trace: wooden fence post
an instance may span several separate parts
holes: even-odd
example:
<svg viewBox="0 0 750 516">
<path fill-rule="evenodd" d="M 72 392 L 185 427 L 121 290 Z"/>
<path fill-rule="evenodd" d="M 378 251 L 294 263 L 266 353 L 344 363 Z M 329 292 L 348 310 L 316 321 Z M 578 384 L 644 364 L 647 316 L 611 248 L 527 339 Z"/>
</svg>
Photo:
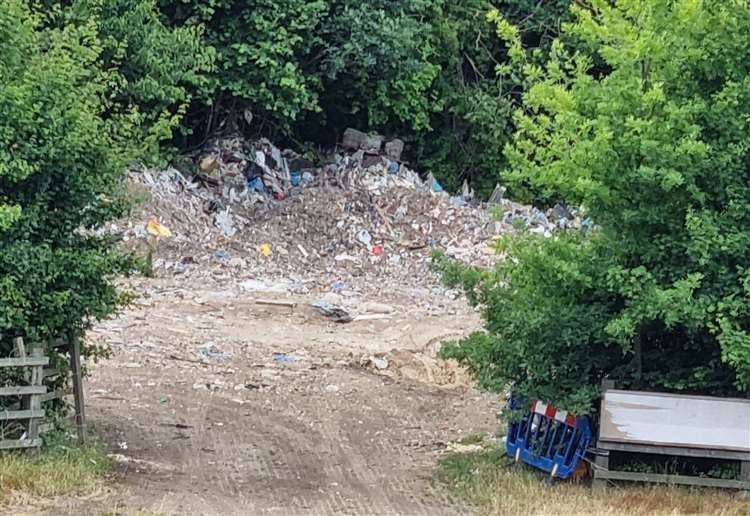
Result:
<svg viewBox="0 0 750 516">
<path fill-rule="evenodd" d="M 610 455 L 609 451 L 601 450 L 598 446 L 598 434 L 597 437 L 597 448 L 594 463 L 594 469 L 593 473 L 594 479 L 591 486 L 597 489 L 604 489 L 607 485 L 607 480 L 606 480 L 600 476 L 597 479 L 597 475 L 601 472 L 605 472 L 609 470 Z M 615 388 L 615 381 L 605 377 L 601 382 L 601 394 L 602 400 L 600 414 L 604 407 L 603 398 L 607 390 Z"/>
<path fill-rule="evenodd" d="M 68 336 L 69 341 L 70 359 L 70 365 L 72 376 L 75 410 L 75 422 L 80 445 L 85 443 L 86 438 L 85 433 L 85 417 L 84 398 L 82 382 L 81 360 L 80 349 L 80 339 L 78 335 L 71 332 Z"/>
<path fill-rule="evenodd" d="M 30 385 L 35 386 L 42 386 L 44 377 L 43 372 L 44 366 L 40 365 L 31 367 L 31 372 L 29 378 Z M 39 438 L 40 419 L 33 418 L 29 420 L 28 433 L 28 439 L 33 441 Z M 41 399 L 39 394 L 32 394 L 28 396 L 28 408 L 33 411 L 42 410 Z M 44 346 L 40 343 L 32 343 L 29 347 L 30 354 L 32 358 L 43 358 L 45 354 Z"/>
</svg>

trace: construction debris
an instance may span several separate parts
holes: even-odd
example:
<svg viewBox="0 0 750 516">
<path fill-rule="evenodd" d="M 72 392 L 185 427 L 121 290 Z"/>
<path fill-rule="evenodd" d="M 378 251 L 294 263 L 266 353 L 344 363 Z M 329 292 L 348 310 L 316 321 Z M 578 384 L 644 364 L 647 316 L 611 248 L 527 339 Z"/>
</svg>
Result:
<svg viewBox="0 0 750 516">
<path fill-rule="evenodd" d="M 234 271 L 244 291 L 323 294 L 332 290 L 350 295 L 378 295 L 406 294 L 419 303 L 428 304 L 428 297 L 437 294 L 451 298 L 455 295 L 443 287 L 431 266 L 431 252 L 436 248 L 471 265 L 489 267 L 498 259 L 494 243 L 500 235 L 525 231 L 547 236 L 564 229 L 591 229 L 590 221 L 582 220 L 570 207 L 558 206 L 545 212 L 507 200 L 499 186 L 487 207 L 472 199 L 475 195 L 466 184 L 462 195 L 451 197 L 431 174 L 423 179 L 401 161 L 403 142 L 350 130 L 344 135 L 344 152 L 331 155 L 326 164 L 315 168 L 312 161 L 290 150 L 282 151 L 265 138 L 251 143 L 238 136 L 213 140 L 193 157 L 192 166 L 186 161 L 165 170 L 133 170 L 130 176 L 134 187 L 146 190 L 149 201 L 142 206 L 142 215 L 111 226 L 108 231 L 120 234 L 135 246 L 154 233 L 153 219 L 169 229 L 173 237 L 160 243 L 154 262 L 156 274 L 206 274 L 208 265 Z M 357 317 L 374 315 L 355 310 Z"/>
</svg>

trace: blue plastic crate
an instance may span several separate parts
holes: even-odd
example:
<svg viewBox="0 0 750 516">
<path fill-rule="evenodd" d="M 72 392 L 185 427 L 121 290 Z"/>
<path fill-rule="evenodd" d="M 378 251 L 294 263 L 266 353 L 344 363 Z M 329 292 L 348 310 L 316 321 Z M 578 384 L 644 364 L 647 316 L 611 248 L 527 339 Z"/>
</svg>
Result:
<svg viewBox="0 0 750 516">
<path fill-rule="evenodd" d="M 552 478 L 566 479 L 573 473 L 584 455 L 592 439 L 591 426 L 588 417 L 575 417 L 548 404 L 538 401 L 531 402 L 530 409 L 521 421 L 510 424 L 506 443 L 506 451 L 517 463 L 522 462 L 550 473 Z M 518 404 L 512 401 L 510 407 L 515 408 Z"/>
</svg>

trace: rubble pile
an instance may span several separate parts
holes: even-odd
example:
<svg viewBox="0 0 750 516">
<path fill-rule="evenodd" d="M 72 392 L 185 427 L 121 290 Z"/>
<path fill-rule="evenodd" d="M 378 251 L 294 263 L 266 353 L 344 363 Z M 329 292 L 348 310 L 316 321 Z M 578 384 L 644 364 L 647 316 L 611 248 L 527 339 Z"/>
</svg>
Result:
<svg viewBox="0 0 750 516">
<path fill-rule="evenodd" d="M 549 215 L 503 198 L 500 190 L 493 197 L 496 209 L 502 210 L 502 217 L 470 202 L 465 196 L 452 197 L 442 191 L 431 176 L 426 182 L 400 161 L 404 143 L 348 130 L 343 141 L 344 152 L 336 153 L 327 165 L 319 167 L 291 151 L 281 151 L 265 139 L 250 143 L 238 138 L 226 138 L 210 143 L 196 159 L 196 170 L 144 170 L 131 172 L 132 181 L 146 190 L 149 201 L 140 207 L 141 215 L 117 229 L 127 239 L 145 240 L 150 238 L 143 221 L 155 218 L 172 232 L 172 237 L 158 242 L 155 266 L 165 273 L 188 274 L 206 270 L 209 264 L 232 268 L 243 278 L 284 278 L 302 290 L 324 291 L 337 290 L 379 291 L 386 289 L 440 288 L 438 278 L 430 269 L 430 249 L 438 248 L 473 265 L 490 266 L 496 258 L 492 244 L 497 235 L 525 229 L 550 235 L 558 227 L 581 226 L 574 214 L 561 207 Z"/>
</svg>

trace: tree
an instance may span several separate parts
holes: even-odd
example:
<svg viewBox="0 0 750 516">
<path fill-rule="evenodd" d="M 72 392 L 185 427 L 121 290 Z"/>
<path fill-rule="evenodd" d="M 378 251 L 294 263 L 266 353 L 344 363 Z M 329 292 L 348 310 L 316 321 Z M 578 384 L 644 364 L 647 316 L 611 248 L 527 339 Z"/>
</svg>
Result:
<svg viewBox="0 0 750 516">
<path fill-rule="evenodd" d="M 43 0 L 46 26 L 60 29 L 71 26 L 95 25 L 101 50 L 96 64 L 108 77 L 109 115 L 130 113 L 136 119 L 138 135 L 132 140 L 139 143 L 141 158 L 157 162 L 172 150 L 170 146 L 178 136 L 187 137 L 191 131 L 183 118 L 189 106 L 209 85 L 209 74 L 213 69 L 216 51 L 204 41 L 202 25 L 172 26 L 165 24 L 157 5 L 157 0 Z"/>
<path fill-rule="evenodd" d="M 115 276 L 128 270 L 132 262 L 116 250 L 111 241 L 95 232 L 104 222 L 122 214 L 127 204 L 121 196 L 121 182 L 127 161 L 134 155 L 127 141 L 136 133 L 130 115 L 108 115 L 108 76 L 96 66 L 101 52 L 95 20 L 87 24 L 51 30 L 41 29 L 40 17 L 31 12 L 25 0 L 7 0 L 0 12 L 0 333 L 5 353 L 9 350 L 11 337 L 22 336 L 33 340 L 57 337 L 89 327 L 93 321 L 110 315 L 125 299 L 111 282 Z"/>
<path fill-rule="evenodd" d="M 540 396 L 585 412 L 591 409 L 599 379 L 606 374 L 633 387 L 719 394 L 750 390 L 750 283 L 746 265 L 750 257 L 749 115 L 750 111 L 750 36 L 744 28 L 750 20 L 750 5 L 734 0 L 719 4 L 699 1 L 593 0 L 590 8 L 574 7 L 575 21 L 564 28 L 564 36 L 578 42 L 578 52 L 557 41 L 544 68 L 527 61 L 517 30 L 497 14 L 499 32 L 507 38 L 517 66 L 523 68 L 529 87 L 515 121 L 517 130 L 507 150 L 509 181 L 531 195 L 562 198 L 584 206 L 599 228 L 590 236 L 564 235 L 543 242 L 531 237 L 508 246 L 509 260 L 478 283 L 488 329 L 447 352 L 465 361 L 489 387 L 513 383 L 523 395 Z"/>
</svg>

